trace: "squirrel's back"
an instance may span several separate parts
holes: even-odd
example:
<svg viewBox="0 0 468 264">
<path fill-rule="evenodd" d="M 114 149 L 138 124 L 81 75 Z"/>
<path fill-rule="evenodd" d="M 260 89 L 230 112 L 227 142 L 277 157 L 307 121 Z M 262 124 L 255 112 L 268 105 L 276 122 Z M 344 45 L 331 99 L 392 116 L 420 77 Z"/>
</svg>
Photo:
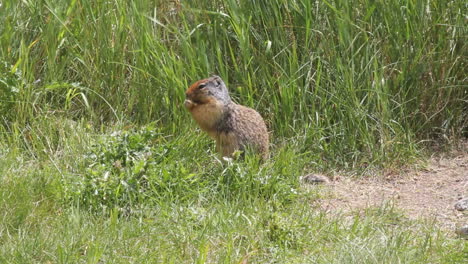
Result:
<svg viewBox="0 0 468 264">
<path fill-rule="evenodd" d="M 264 121 L 260 114 L 253 109 L 233 103 L 230 97 L 227 88 L 221 78 L 217 76 L 213 76 L 209 78 L 195 82 L 187 91 L 185 105 L 192 115 L 194 119 L 203 130 L 216 140 L 217 150 L 224 156 L 230 157 L 237 150 L 244 150 L 249 147 L 260 153 L 265 160 L 268 156 L 268 149 L 269 141 L 268 132 Z"/>
</svg>

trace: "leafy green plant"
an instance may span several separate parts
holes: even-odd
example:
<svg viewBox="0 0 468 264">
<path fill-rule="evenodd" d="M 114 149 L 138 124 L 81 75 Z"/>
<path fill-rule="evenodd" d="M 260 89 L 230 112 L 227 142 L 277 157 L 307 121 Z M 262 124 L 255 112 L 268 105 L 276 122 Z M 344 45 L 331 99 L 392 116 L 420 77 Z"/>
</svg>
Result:
<svg viewBox="0 0 468 264">
<path fill-rule="evenodd" d="M 154 179 L 150 175 L 167 156 L 170 151 L 171 146 L 164 143 L 164 139 L 158 129 L 153 126 L 148 126 L 138 130 L 123 130 L 115 132 L 111 135 L 102 139 L 92 147 L 89 153 L 85 157 L 86 167 L 86 172 L 83 178 L 78 181 L 77 185 L 79 188 L 75 191 L 80 197 L 81 203 L 96 208 L 106 208 L 111 207 L 126 208 L 131 205 L 140 203 L 148 194 L 150 187 L 149 181 Z M 161 183 L 167 181 L 171 180 L 166 173 L 162 173 L 160 179 Z"/>
<path fill-rule="evenodd" d="M 221 197 L 232 200 L 252 200 L 261 199 L 274 200 L 280 203 L 286 203 L 293 200 L 298 193 L 298 182 L 301 169 L 301 161 L 291 149 L 285 148 L 278 149 L 276 156 L 277 162 L 267 162 L 262 164 L 256 155 L 248 154 L 237 160 L 229 160 L 219 159 L 217 154 L 203 153 L 203 147 L 197 146 L 202 151 L 200 155 L 191 153 L 188 149 L 193 147 L 190 140 L 199 142 L 201 139 L 178 137 L 169 142 L 161 132 L 160 128 L 153 124 L 137 129 L 129 129 L 119 130 L 106 137 L 101 137 L 91 146 L 81 162 L 86 169 L 77 177 L 65 177 L 67 199 L 78 201 L 82 206 L 94 209 L 107 209 L 115 207 L 124 210 L 144 205 L 157 204 L 163 201 L 189 201 L 203 194 L 215 200 Z"/>
</svg>

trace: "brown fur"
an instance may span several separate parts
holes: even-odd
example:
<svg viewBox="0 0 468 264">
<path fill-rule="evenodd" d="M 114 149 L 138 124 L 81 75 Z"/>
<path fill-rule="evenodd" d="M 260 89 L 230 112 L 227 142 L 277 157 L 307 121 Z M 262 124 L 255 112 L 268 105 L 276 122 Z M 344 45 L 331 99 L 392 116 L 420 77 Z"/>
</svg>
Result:
<svg viewBox="0 0 468 264">
<path fill-rule="evenodd" d="M 217 151 L 223 156 L 231 157 L 236 150 L 243 150 L 248 147 L 252 147 L 261 154 L 265 160 L 268 156 L 268 147 L 269 141 L 267 129 L 263 119 L 258 112 L 253 109 L 240 105 L 234 103 L 230 100 L 228 92 L 223 83 L 225 90 L 217 90 L 217 96 L 213 95 L 214 89 L 222 89 L 213 87 L 214 78 L 220 77 L 211 77 L 211 78 L 200 80 L 191 85 L 187 91 L 185 105 L 200 128 L 216 141 Z M 206 87 L 200 89 L 200 85 L 206 85 Z"/>
</svg>

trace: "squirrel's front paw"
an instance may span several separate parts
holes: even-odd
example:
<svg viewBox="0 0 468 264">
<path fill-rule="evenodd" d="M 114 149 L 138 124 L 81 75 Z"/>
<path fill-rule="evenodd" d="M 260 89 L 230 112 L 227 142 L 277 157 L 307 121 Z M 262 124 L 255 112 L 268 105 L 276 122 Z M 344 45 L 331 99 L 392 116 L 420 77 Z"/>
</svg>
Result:
<svg viewBox="0 0 468 264">
<path fill-rule="evenodd" d="M 185 107 L 189 109 L 195 106 L 195 104 L 192 100 L 188 99 L 187 98 L 184 102 Z"/>
</svg>

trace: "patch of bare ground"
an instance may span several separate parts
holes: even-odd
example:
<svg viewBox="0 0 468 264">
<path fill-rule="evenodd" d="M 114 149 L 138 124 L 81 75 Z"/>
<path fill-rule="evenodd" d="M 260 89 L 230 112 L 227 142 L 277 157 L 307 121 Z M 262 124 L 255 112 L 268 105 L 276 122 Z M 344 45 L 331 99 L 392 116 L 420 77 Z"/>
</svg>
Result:
<svg viewBox="0 0 468 264">
<path fill-rule="evenodd" d="M 371 178 L 359 179 L 351 179 L 347 177 L 337 177 L 325 187 L 331 193 L 330 197 L 319 202 L 324 210 L 331 212 L 354 212 L 371 207 L 377 207 L 389 203 L 396 207 L 401 209 L 406 216 L 411 219 L 419 219 L 424 218 L 434 219 L 442 228 L 454 229 L 462 225 L 468 225 L 468 212 L 462 212 L 455 210 L 454 205 L 457 201 L 463 198 L 468 198 L 468 141 L 461 145 L 461 149 L 456 152 L 434 155 L 423 169 L 414 169 L 398 174 L 388 173 Z"/>
</svg>

